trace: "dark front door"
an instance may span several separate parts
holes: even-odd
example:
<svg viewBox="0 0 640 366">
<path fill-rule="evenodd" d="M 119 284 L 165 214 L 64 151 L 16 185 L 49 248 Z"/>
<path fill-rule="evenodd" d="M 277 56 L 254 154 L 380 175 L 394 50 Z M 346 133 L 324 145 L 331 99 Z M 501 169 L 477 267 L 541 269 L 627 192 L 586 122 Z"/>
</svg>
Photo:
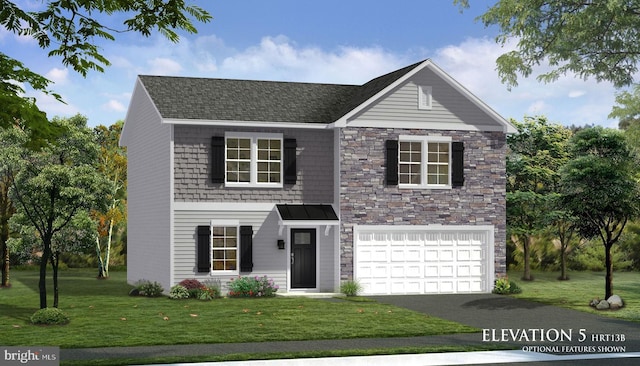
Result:
<svg viewBox="0 0 640 366">
<path fill-rule="evenodd" d="M 316 229 L 291 229 L 291 288 L 316 288 Z"/>
</svg>

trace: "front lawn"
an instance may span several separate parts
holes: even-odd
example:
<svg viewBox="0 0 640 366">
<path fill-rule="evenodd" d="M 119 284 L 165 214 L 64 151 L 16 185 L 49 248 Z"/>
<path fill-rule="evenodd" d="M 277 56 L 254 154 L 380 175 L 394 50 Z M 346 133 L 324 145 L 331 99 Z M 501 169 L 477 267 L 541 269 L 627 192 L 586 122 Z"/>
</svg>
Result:
<svg viewBox="0 0 640 366">
<path fill-rule="evenodd" d="M 613 279 L 613 293 L 619 295 L 626 304 L 622 309 L 609 311 L 598 311 L 588 305 L 592 298 L 603 298 L 605 289 L 605 272 L 569 272 L 570 281 L 558 281 L 559 272 L 533 272 L 534 281 L 524 281 L 520 280 L 522 273 L 518 271 L 509 271 L 509 278 L 517 283 L 523 289 L 522 293 L 514 296 L 519 298 L 577 310 L 595 313 L 599 315 L 613 317 L 625 320 L 640 321 L 640 272 L 614 272 Z"/>
<path fill-rule="evenodd" d="M 28 319 L 39 307 L 37 270 L 12 270 L 12 289 L 0 289 L 0 345 L 20 345 L 59 346 L 63 348 L 240 342 L 416 336 L 472 332 L 476 329 L 411 311 L 374 302 L 329 301 L 320 299 L 290 298 L 283 297 L 254 299 L 224 298 L 211 301 L 189 300 L 171 300 L 165 297 L 159 298 L 131 297 L 127 295 L 132 286 L 126 284 L 126 272 L 112 272 L 110 280 L 96 280 L 94 269 L 62 271 L 60 275 L 60 307 L 72 320 L 66 326 L 32 326 Z"/>
</svg>

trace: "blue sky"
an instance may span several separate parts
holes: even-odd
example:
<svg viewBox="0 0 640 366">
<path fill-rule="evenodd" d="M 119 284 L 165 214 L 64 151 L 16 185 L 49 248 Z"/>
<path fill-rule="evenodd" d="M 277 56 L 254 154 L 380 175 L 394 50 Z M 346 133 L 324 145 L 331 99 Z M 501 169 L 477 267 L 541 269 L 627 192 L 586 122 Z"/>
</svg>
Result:
<svg viewBox="0 0 640 366">
<path fill-rule="evenodd" d="M 500 82 L 495 69 L 495 60 L 500 54 L 513 49 L 513 43 L 502 47 L 494 42 L 496 28 L 488 28 L 474 19 L 493 4 L 494 0 L 472 0 L 471 8 L 461 13 L 451 0 L 380 0 L 374 1 L 348 0 L 301 1 L 287 0 L 246 0 L 240 1 L 202 0 L 190 2 L 210 11 L 214 18 L 209 24 L 197 24 L 199 31 L 196 35 L 183 34 L 180 42 L 176 45 L 156 34 L 148 38 L 132 33 L 116 34 L 116 42 L 100 41 L 102 52 L 113 64 L 103 73 L 91 72 L 86 78 L 63 66 L 59 58 L 49 56 L 31 39 L 18 37 L 0 28 L 0 51 L 24 62 L 28 67 L 55 82 L 54 88 L 68 104 L 59 103 L 49 97 L 28 90 L 27 95 L 36 97 L 38 105 L 50 116 L 69 116 L 79 113 L 88 117 L 90 125 L 110 124 L 125 117 L 136 76 L 140 74 L 355 84 L 361 84 L 375 77 L 424 59 L 429 58 L 506 118 L 522 120 L 524 116 L 545 115 L 550 121 L 569 125 L 598 124 L 609 127 L 617 127 L 617 121 L 607 119 L 613 105 L 616 90 L 609 84 L 567 76 L 552 84 L 541 84 L 534 77 L 519 80 L 519 86 L 509 91 Z M 102 19 L 115 28 L 124 19 L 121 15 Z M 42 7 L 42 1 L 18 0 L 25 7 Z"/>
</svg>

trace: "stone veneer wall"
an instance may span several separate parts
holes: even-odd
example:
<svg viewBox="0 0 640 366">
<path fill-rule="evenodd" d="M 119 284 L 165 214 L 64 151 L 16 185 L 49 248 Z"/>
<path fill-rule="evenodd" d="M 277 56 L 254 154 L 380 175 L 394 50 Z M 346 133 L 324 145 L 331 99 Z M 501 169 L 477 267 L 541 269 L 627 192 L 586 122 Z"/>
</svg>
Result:
<svg viewBox="0 0 640 366">
<path fill-rule="evenodd" d="M 455 225 L 495 225 L 495 275 L 506 275 L 506 134 L 499 132 L 458 131 L 446 131 L 370 128 L 342 128 L 340 142 L 340 199 L 341 221 L 340 233 L 341 249 L 341 279 L 353 279 L 353 225 L 423 225 L 432 224 Z M 396 186 L 386 186 L 385 140 L 398 140 L 399 135 L 432 135 L 451 136 L 452 141 L 464 141 L 464 186 L 445 190 L 417 189 L 400 189 Z"/>
<path fill-rule="evenodd" d="M 174 132 L 174 199 L 181 202 L 257 202 L 290 203 L 334 203 L 334 148 L 334 130 L 328 130 L 247 128 L 240 128 L 205 126 L 187 126 L 175 125 Z M 297 183 L 293 185 L 285 185 L 281 188 L 225 188 L 223 184 L 211 183 L 211 136 L 224 136 L 226 131 L 237 132 L 251 132 L 282 133 L 284 138 L 295 138 L 297 142 Z"/>
</svg>

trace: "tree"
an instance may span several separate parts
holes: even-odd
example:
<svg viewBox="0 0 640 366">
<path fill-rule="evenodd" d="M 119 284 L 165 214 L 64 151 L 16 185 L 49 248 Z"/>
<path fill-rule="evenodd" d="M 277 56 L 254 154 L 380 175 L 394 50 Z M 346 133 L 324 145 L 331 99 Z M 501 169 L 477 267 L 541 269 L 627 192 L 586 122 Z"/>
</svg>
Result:
<svg viewBox="0 0 640 366">
<path fill-rule="evenodd" d="M 39 291 L 41 308 L 47 308 L 46 275 L 47 263 L 53 258 L 54 274 L 57 274 L 57 266 L 56 241 L 61 242 L 60 233 L 71 228 L 80 215 L 103 203 L 105 187 L 104 179 L 96 168 L 98 149 L 91 130 L 86 127 L 86 118 L 79 115 L 68 119 L 54 119 L 51 124 L 65 131 L 57 140 L 49 143 L 36 151 L 24 147 L 23 143 L 29 139 L 24 130 L 12 128 L 13 138 L 7 146 L 2 146 L 3 156 L 8 156 L 12 167 L 20 167 L 15 174 L 10 194 L 17 211 L 11 219 L 12 224 L 24 228 L 32 227 L 42 247 L 42 258 L 40 264 Z"/>
<path fill-rule="evenodd" d="M 118 145 L 124 121 L 119 121 L 108 127 L 100 125 L 93 130 L 100 148 L 99 159 L 99 170 L 106 178 L 108 182 L 107 198 L 108 204 L 105 212 L 93 211 L 98 223 L 97 234 L 95 240 L 95 244 L 98 261 L 98 278 L 109 278 L 109 268 L 114 226 L 126 220 L 126 196 L 127 164 L 126 149 Z M 101 238 L 105 238 L 106 244 L 101 244 Z"/>
<path fill-rule="evenodd" d="M 619 128 L 626 130 L 632 126 L 636 125 L 640 125 L 640 84 L 635 84 L 632 92 L 624 91 L 616 94 L 615 101 L 618 105 L 614 106 L 611 113 L 609 114 L 609 118 L 619 118 Z"/>
<path fill-rule="evenodd" d="M 627 223 L 640 215 L 640 190 L 637 179 L 640 168 L 638 162 L 621 131 L 599 127 L 595 127 L 577 132 L 571 140 L 571 151 L 573 158 L 561 169 L 561 184 L 562 204 L 577 220 L 576 224 L 579 232 L 584 238 L 599 238 L 604 246 L 606 274 L 605 281 L 605 298 L 609 298 L 613 293 L 613 264 L 611 254 L 611 248 L 619 239 Z"/>
<path fill-rule="evenodd" d="M 500 34 L 495 38 L 497 42 L 504 45 L 509 39 L 516 39 L 518 43 L 516 50 L 505 53 L 497 59 L 497 68 L 502 81 L 509 86 L 516 86 L 518 73 L 527 78 L 532 72 L 534 67 L 544 63 L 551 65 L 552 70 L 537 77 L 545 82 L 554 81 L 561 75 L 571 72 L 585 79 L 593 76 L 597 81 L 610 81 L 617 87 L 628 85 L 634 82 L 634 76 L 638 70 L 637 64 L 640 59 L 640 45 L 637 41 L 640 37 L 640 3 L 636 1 L 602 0 L 598 1 L 568 0 L 543 0 L 533 1 L 511 0 L 500 0 L 479 17 L 486 26 L 498 26 Z M 462 9 L 469 7 L 469 0 L 453 0 Z"/>
<path fill-rule="evenodd" d="M 556 192 L 550 193 L 550 210 L 546 214 L 546 218 L 550 233 L 554 236 L 553 242 L 560 253 L 560 262 L 561 272 L 559 280 L 568 280 L 567 269 L 567 257 L 577 238 L 577 232 L 576 217 L 572 216 L 563 206 L 561 200 L 561 195 Z"/>
<path fill-rule="evenodd" d="M 179 42 L 178 31 L 185 31 L 192 34 L 197 32 L 190 17 L 200 22 L 207 22 L 212 19 L 211 15 L 199 7 L 186 4 L 184 0 L 169 0 L 159 1 L 137 0 L 89 1 L 80 0 L 60 1 L 46 1 L 43 9 L 36 11 L 27 11 L 14 1 L 0 0 L 0 27 L 22 37 L 29 37 L 36 41 L 42 49 L 49 50 L 48 56 L 61 57 L 63 65 L 71 67 L 85 77 L 90 70 L 102 71 L 111 63 L 100 52 L 99 48 L 95 43 L 95 39 L 115 40 L 114 34 L 125 32 L 136 32 L 148 38 L 155 29 L 173 42 Z M 22 62 L 0 52 L 0 105 L 4 106 L 0 112 L 0 127 L 7 127 L 18 114 L 30 114 L 24 119 L 32 130 L 47 135 L 49 126 L 43 112 L 36 109 L 24 110 L 23 83 L 37 91 L 41 91 L 61 100 L 59 95 L 50 90 L 51 81 L 27 68 Z M 119 29 L 102 23 L 98 20 L 98 14 L 111 15 L 121 12 L 130 18 L 125 19 Z"/>
<path fill-rule="evenodd" d="M 557 124 L 551 124 L 543 117 L 525 117 L 523 122 L 512 121 L 519 133 L 507 137 L 508 148 L 507 159 L 507 217 L 508 229 L 510 236 L 520 242 L 523 248 L 524 266 L 523 280 L 531 280 L 530 265 L 531 248 L 533 244 L 535 236 L 540 235 L 546 228 L 548 220 L 547 216 L 551 207 L 551 195 L 557 188 L 559 180 L 558 170 L 568 159 L 567 143 L 571 134 L 569 130 Z"/>
</svg>

